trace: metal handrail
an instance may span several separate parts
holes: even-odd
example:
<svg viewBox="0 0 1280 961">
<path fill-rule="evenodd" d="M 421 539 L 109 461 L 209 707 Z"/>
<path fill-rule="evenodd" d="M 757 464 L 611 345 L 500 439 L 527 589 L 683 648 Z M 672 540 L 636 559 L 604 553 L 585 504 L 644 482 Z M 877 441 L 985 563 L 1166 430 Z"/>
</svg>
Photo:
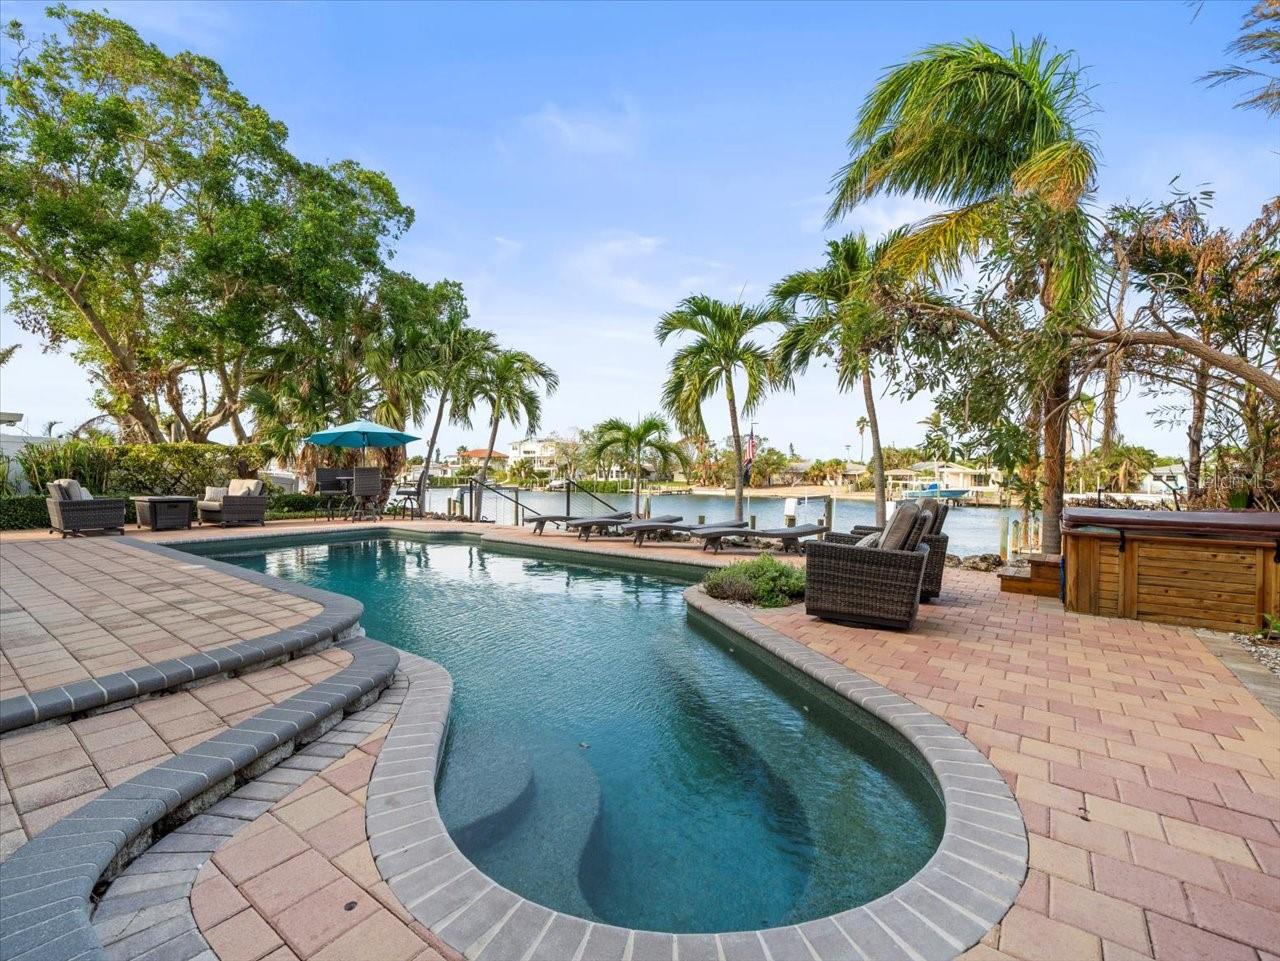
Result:
<svg viewBox="0 0 1280 961">
<path fill-rule="evenodd" d="M 599 497 L 595 493 L 584 488 L 574 480 L 566 478 L 566 514 L 572 513 L 568 508 L 569 502 L 569 497 L 573 488 L 577 488 L 579 492 L 587 495 L 606 507 L 612 512 L 616 512 L 618 508 Z"/>
<path fill-rule="evenodd" d="M 514 504 L 516 511 L 516 524 L 521 526 L 524 522 L 524 516 L 531 512 L 536 516 L 541 516 L 541 512 L 520 503 L 518 495 L 514 498 L 507 494 L 501 489 L 487 482 L 482 482 L 474 478 L 467 478 L 470 489 L 471 504 L 467 505 L 470 509 L 474 503 L 475 495 L 475 487 L 481 487 Z"/>
</svg>

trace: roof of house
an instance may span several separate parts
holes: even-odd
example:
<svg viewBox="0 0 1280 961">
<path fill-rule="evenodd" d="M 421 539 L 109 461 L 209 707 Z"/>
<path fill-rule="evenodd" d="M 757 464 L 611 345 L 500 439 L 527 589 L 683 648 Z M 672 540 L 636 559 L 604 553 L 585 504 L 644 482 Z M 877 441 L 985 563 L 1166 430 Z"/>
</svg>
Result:
<svg viewBox="0 0 1280 961">
<path fill-rule="evenodd" d="M 484 449 L 473 449 L 462 452 L 461 457 L 469 459 L 482 459 L 489 453 L 493 459 L 507 459 L 508 455 L 496 450 L 491 452 Z"/>
</svg>

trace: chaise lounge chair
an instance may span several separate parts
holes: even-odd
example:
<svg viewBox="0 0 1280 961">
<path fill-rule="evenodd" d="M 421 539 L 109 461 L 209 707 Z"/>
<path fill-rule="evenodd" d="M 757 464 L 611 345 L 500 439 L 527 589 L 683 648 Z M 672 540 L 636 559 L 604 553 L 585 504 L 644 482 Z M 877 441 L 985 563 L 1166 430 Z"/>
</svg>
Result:
<svg viewBox="0 0 1280 961">
<path fill-rule="evenodd" d="M 116 531 L 123 535 L 126 516 L 126 504 L 123 499 L 105 498 L 95 498 L 74 479 L 59 479 L 46 484 L 50 495 L 46 500 L 50 523 L 50 533 L 61 533 L 63 538 L 89 530 Z"/>
<path fill-rule="evenodd" d="M 533 533 L 539 535 L 543 534 L 546 523 L 564 524 L 570 522 L 592 519 L 615 519 L 621 521 L 631 520 L 632 514 L 627 510 L 608 515 L 603 515 L 599 518 L 588 518 L 578 515 L 537 515 L 525 518 L 525 523 L 530 523 L 534 525 Z"/>
<path fill-rule="evenodd" d="M 925 530 L 932 526 L 933 516 L 913 502 L 902 502 L 883 531 L 860 535 L 829 534 L 824 541 L 809 546 L 806 568 L 805 604 L 807 613 L 822 619 L 850 625 L 911 629 L 918 614 L 924 572 L 931 550 L 922 540 Z"/>
<path fill-rule="evenodd" d="M 921 592 L 921 602 L 928 602 L 940 596 L 949 545 L 949 536 L 941 532 L 951 506 L 931 498 L 922 498 L 918 503 L 921 511 L 930 511 L 933 515 L 932 528 L 922 536 L 921 542 L 929 547 L 930 553 L 925 569 Z M 856 525 L 851 532 L 855 537 L 863 537 L 870 533 L 879 533 L 884 529 L 869 525 Z"/>
<path fill-rule="evenodd" d="M 624 524 L 619 527 L 621 533 L 633 536 L 633 544 L 640 547 L 648 536 L 663 532 L 676 532 L 696 535 L 697 531 L 719 528 L 732 528 L 741 530 L 749 525 L 746 521 L 729 521 L 691 524 L 652 519 Z"/>
<path fill-rule="evenodd" d="M 745 536 L 765 540 L 779 540 L 784 553 L 792 551 L 802 553 L 801 539 L 825 534 L 829 529 L 823 524 L 807 524 L 789 528 L 781 528 L 762 530 L 748 530 L 738 527 L 726 527 L 702 528 L 691 533 L 704 541 L 703 550 L 710 546 L 716 554 L 720 552 L 722 539 L 729 536 Z"/>
<path fill-rule="evenodd" d="M 264 527 L 267 502 L 262 479 L 231 479 L 227 488 L 206 487 L 203 499 L 198 502 L 199 523 L 216 523 L 223 527 L 255 523 Z"/>
<path fill-rule="evenodd" d="M 620 518 L 585 518 L 566 523 L 566 529 L 577 531 L 579 538 L 589 540 L 592 533 L 604 533 L 613 528 L 617 528 L 634 520 L 634 515 L 628 513 Z M 678 522 L 682 518 L 677 515 L 663 515 L 649 519 L 658 522 Z"/>
</svg>

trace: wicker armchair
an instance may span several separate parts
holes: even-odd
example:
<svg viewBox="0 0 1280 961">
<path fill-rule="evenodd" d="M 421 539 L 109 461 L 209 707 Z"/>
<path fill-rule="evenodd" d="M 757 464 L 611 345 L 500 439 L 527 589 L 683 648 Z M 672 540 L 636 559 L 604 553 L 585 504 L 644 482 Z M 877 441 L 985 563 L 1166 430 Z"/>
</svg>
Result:
<svg viewBox="0 0 1280 961">
<path fill-rule="evenodd" d="M 925 526 L 932 523 L 932 514 L 924 512 L 917 517 L 907 542 L 901 550 L 860 545 L 867 535 L 827 534 L 823 541 L 810 544 L 807 551 L 805 601 L 807 613 L 822 619 L 850 625 L 912 629 L 917 617 L 925 568 L 931 551 L 921 540 Z"/>
<path fill-rule="evenodd" d="M 927 545 L 930 551 L 923 578 L 920 600 L 926 603 L 937 598 L 941 594 L 942 583 L 949 546 L 949 537 L 941 531 L 949 510 L 949 505 L 943 503 L 938 509 L 930 531 L 921 537 L 921 543 Z M 864 525 L 858 525 L 853 528 L 852 533 L 855 537 L 862 537 L 868 534 L 881 532 L 882 528 Z"/>
<path fill-rule="evenodd" d="M 123 535 L 126 515 L 126 502 L 122 499 L 92 497 L 74 480 L 60 479 L 46 484 L 50 495 L 46 500 L 50 523 L 50 533 L 60 533 L 63 538 L 89 530 L 116 531 Z"/>
<path fill-rule="evenodd" d="M 268 498 L 262 493 L 263 485 L 261 480 L 247 479 L 236 479 L 231 481 L 225 493 L 206 488 L 205 499 L 198 502 L 199 520 L 201 524 L 207 521 L 224 527 L 251 524 L 265 525 L 265 516 Z"/>
</svg>

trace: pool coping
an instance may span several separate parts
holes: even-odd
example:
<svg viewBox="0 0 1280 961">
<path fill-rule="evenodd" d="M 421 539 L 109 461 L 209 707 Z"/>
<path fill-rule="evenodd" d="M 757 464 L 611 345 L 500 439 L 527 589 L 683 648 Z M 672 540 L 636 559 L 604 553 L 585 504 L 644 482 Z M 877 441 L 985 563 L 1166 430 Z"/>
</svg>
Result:
<svg viewBox="0 0 1280 961">
<path fill-rule="evenodd" d="M 366 831 L 379 874 L 414 918 L 471 961 L 506 961 L 514 952 L 528 960 L 582 957 L 595 961 L 661 959 L 743 961 L 874 958 L 878 961 L 938 961 L 953 958 L 980 941 L 1012 907 L 1027 875 L 1029 850 L 1025 822 L 1004 778 L 973 743 L 940 718 L 876 682 L 756 621 L 746 608 L 713 600 L 695 584 L 684 592 L 688 606 L 756 645 L 897 730 L 921 755 L 936 780 L 946 816 L 942 840 L 925 866 L 898 888 L 866 904 L 831 916 L 765 930 L 699 934 L 676 934 L 615 927 L 554 911 L 516 894 L 484 875 L 454 844 L 439 814 L 434 785 L 448 727 L 453 681 L 444 667 L 415 655 L 401 653 L 401 668 L 410 687 L 370 778 L 366 810 Z M 550 545 L 540 549 L 570 557 L 594 552 Z"/>
<path fill-rule="evenodd" d="M 356 628 L 364 607 L 353 598 L 292 583 L 284 590 L 281 579 L 125 535 L 117 542 L 184 564 L 198 563 L 208 568 L 254 584 L 321 604 L 322 611 L 297 625 L 279 629 L 261 637 L 67 684 L 0 699 L 0 735 L 50 720 L 65 720 L 110 706 L 121 706 L 154 693 L 179 689 L 202 680 L 252 668 L 280 658 L 290 658 L 311 649 L 341 640 Z"/>
</svg>

